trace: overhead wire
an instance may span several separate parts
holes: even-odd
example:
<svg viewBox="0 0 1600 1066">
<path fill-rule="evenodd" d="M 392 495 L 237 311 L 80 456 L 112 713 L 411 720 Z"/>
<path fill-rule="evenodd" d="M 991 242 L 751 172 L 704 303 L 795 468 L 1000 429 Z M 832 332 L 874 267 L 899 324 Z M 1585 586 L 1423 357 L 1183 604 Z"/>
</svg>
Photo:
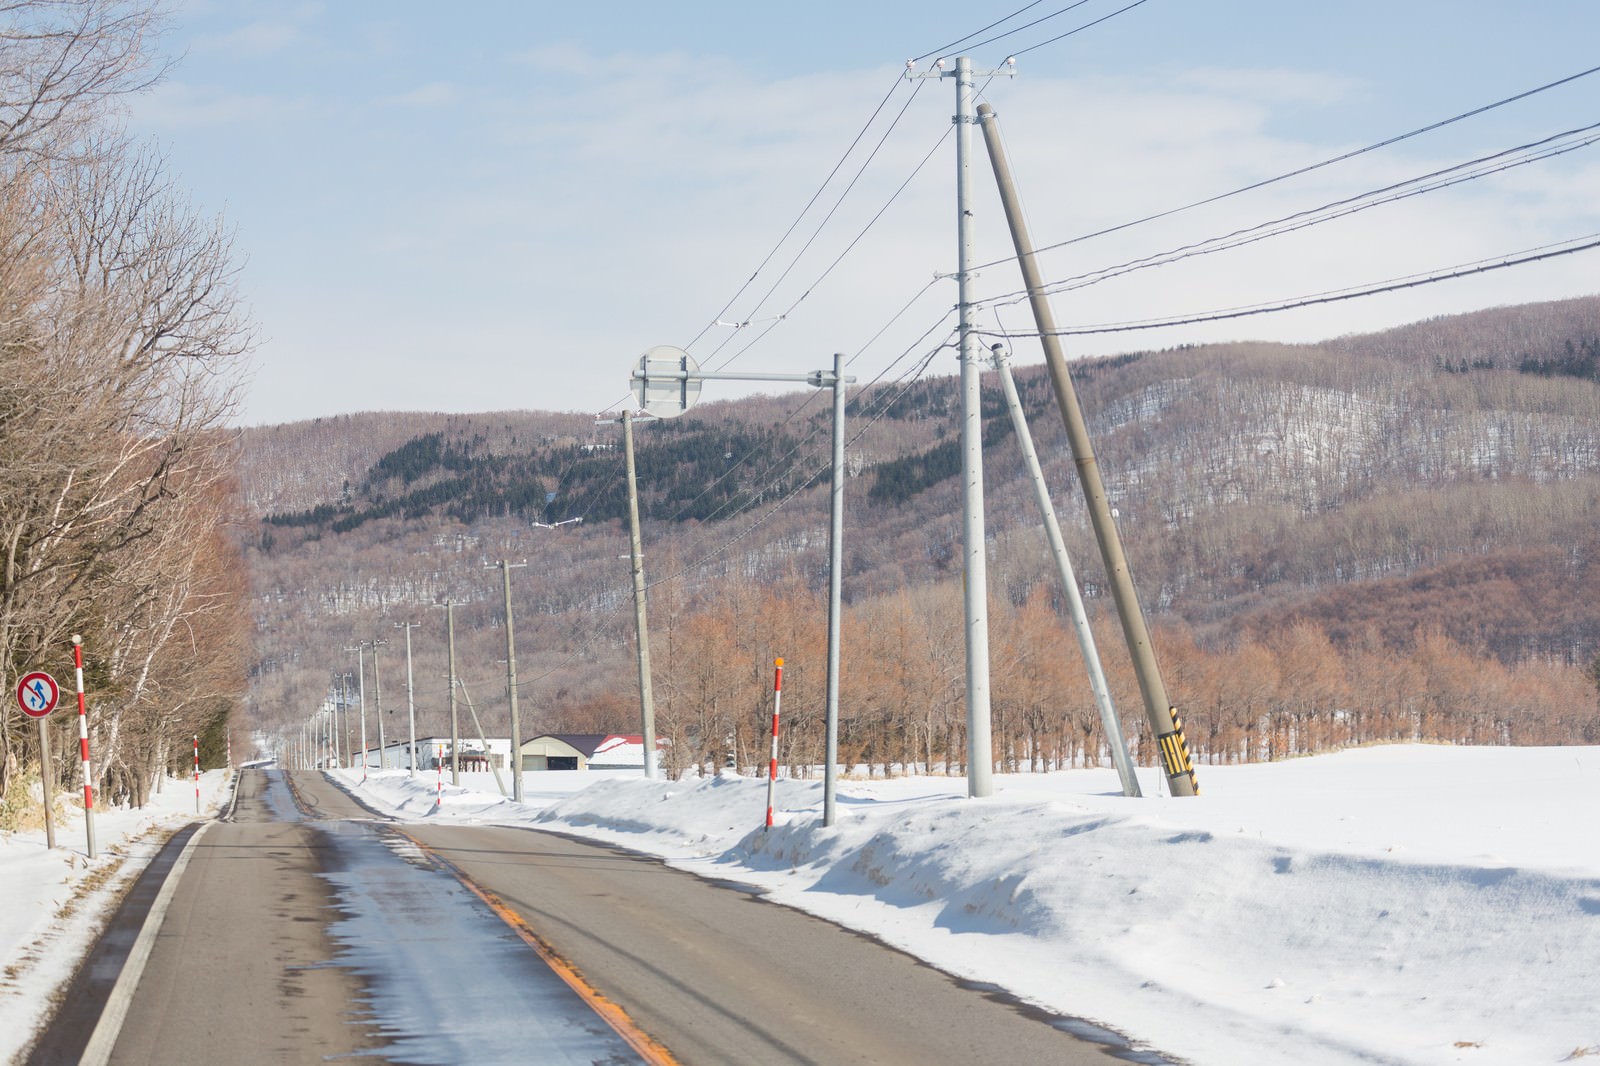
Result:
<svg viewBox="0 0 1600 1066">
<path fill-rule="evenodd" d="M 942 145 L 952 130 L 947 128 L 909 175 L 866 224 L 811 284 L 806 287 L 784 312 L 777 316 L 751 341 L 719 365 L 725 366 L 742 355 L 768 335 L 796 309 L 840 264 L 878 222 Z M 853 153 L 883 110 L 895 89 L 891 87 L 823 183 L 758 267 L 729 300 L 711 323 L 701 329 L 690 342 L 691 346 L 703 338 L 709 329 L 721 322 L 722 318 L 770 263 L 833 181 L 849 156 Z M 876 157 L 911 105 L 908 100 L 867 158 L 827 215 L 778 279 L 739 326 L 751 324 L 760 309 L 792 271 L 832 218 L 845 198 L 855 187 L 861 176 Z M 688 566 L 671 575 L 656 579 L 649 587 L 654 587 L 681 576 L 710 559 L 728 550 L 740 540 L 752 533 L 813 483 L 828 466 L 823 463 L 750 526 Z M 949 338 L 928 352 L 907 377 L 900 379 L 905 382 L 898 392 L 893 393 L 881 404 L 877 413 L 858 429 L 849 443 L 853 443 L 879 422 L 889 408 L 897 400 L 924 374 L 938 352 L 950 346 Z M 1145 0 L 1136 1 L 1098 19 L 1035 45 L 1012 54 L 1019 55 L 1073 35 L 1141 5 Z M 1011 36 L 1082 6 L 1088 0 L 1079 0 L 1055 12 L 995 37 L 976 43 L 971 47 L 980 47 Z M 1036 0 L 1007 16 L 947 46 L 954 47 L 1037 6 Z M 851 363 L 901 316 L 934 283 L 930 282 L 852 358 Z M 573 660 L 597 640 L 599 633 L 598 628 L 584 645 L 551 671 L 530 679 L 528 683 L 541 679 Z M 920 340 L 882 371 L 871 384 L 876 384 L 915 347 Z M 785 425 L 815 400 L 817 394 L 813 394 L 783 421 Z M 953 308 L 923 334 L 923 340 L 953 314 Z M 819 431 L 816 429 L 790 451 L 791 456 Z M 620 601 L 601 622 L 607 621 L 621 609 Z M 731 335 L 729 340 L 717 346 L 712 355 L 721 351 L 732 339 Z M 794 471 L 798 461 L 783 472 L 786 477 Z M 990 83 L 986 82 L 977 92 L 980 96 Z M 924 59 L 936 53 L 927 53 L 917 59 Z M 896 88 L 903 79 L 897 75 Z M 914 90 L 912 100 L 918 94 Z"/>
<path fill-rule="evenodd" d="M 784 496 L 750 525 L 714 548 L 702 554 L 695 560 L 676 571 L 650 582 L 647 586 L 647 590 L 684 576 L 713 558 L 725 552 L 766 523 L 779 511 L 812 484 L 827 467 L 825 463 Z M 928 352 L 917 366 L 900 392 L 895 394 L 893 398 L 898 399 L 920 378 L 938 352 L 950 346 L 948 339 Z M 890 404 L 886 403 L 880 413 L 861 429 L 846 443 L 853 443 L 869 428 L 880 420 Z"/>
<path fill-rule="evenodd" d="M 1014 18 L 1039 5 L 1044 0 L 1035 0 L 1006 16 L 941 47 L 911 58 L 910 63 L 916 63 L 932 57 L 946 55 L 950 50 L 960 47 L 972 38 L 980 35 Z"/>
<path fill-rule="evenodd" d="M 1344 153 L 1224 192 L 1065 240 L 1041 246 L 1033 250 L 1036 255 L 1123 231 L 1209 205 L 1317 171 L 1449 126 L 1570 83 L 1600 71 L 1599 65 L 1495 101 Z M 1013 261 L 1017 256 L 1011 255 L 980 264 L 974 268 L 980 270 Z"/>
<path fill-rule="evenodd" d="M 801 259 L 812 246 L 853 190 L 919 94 L 924 83 L 919 82 L 912 93 L 844 189 L 784 270 L 747 315 L 743 316 L 746 323 L 754 319 L 761 309 L 793 271 Z M 806 292 L 778 317 L 776 321 L 783 321 L 815 286 L 821 282 L 876 222 L 888 207 L 886 203 L 841 255 L 827 268 L 819 279 L 807 288 Z M 719 365 L 725 366 L 748 349 L 748 345 Z M 909 177 L 889 200 L 890 205 L 911 179 Z M 922 168 L 920 163 L 913 172 L 912 177 Z"/>
<path fill-rule="evenodd" d="M 761 527 L 790 502 L 810 487 L 827 467 L 825 463 L 799 483 L 751 525 L 697 557 L 694 561 L 667 575 L 657 578 L 646 585 L 647 591 L 685 576 L 728 550 Z M 619 593 L 613 606 L 592 623 L 588 637 L 565 657 L 547 670 L 518 681 L 517 686 L 519 691 L 549 677 L 579 658 L 597 642 L 612 619 L 619 614 L 628 601 L 627 593 Z M 953 332 L 934 347 L 901 379 L 902 387 L 879 405 L 878 412 L 847 441 L 847 447 L 858 441 L 864 433 L 884 417 L 890 407 L 920 379 L 938 352 L 950 347 Z M 906 351 L 915 350 L 926 337 L 926 333 Z M 896 364 L 906 358 L 904 352 Z"/>
<path fill-rule="evenodd" d="M 967 46 L 970 49 L 977 49 L 1015 35 L 1036 26 L 1067 13 L 1077 8 L 1085 5 L 1090 0 L 1076 0 L 1076 2 L 1070 4 L 1049 14 L 995 36 L 982 41 L 979 41 Z M 948 49 L 956 47 L 961 45 L 972 36 L 976 36 L 983 31 L 979 31 L 961 40 L 956 42 L 937 53 L 932 53 L 918 58 L 918 60 L 937 54 L 941 55 L 946 54 Z M 991 24 L 991 28 L 1004 22 L 1015 16 L 1015 14 L 1005 19 L 999 20 L 997 23 Z M 1061 36 L 1067 36 L 1071 34 L 1065 34 Z M 1096 21 L 1105 21 L 1103 19 Z M 1108 15 L 1107 18 L 1112 17 Z"/>
<path fill-rule="evenodd" d="M 821 184 L 775 244 L 752 273 L 714 317 L 712 322 L 703 327 L 690 341 L 688 347 L 692 346 L 726 314 L 778 253 L 823 194 L 870 129 L 903 81 L 897 72 L 894 81 L 835 164 Z"/>
<path fill-rule="evenodd" d="M 1012 57 L 1015 58 L 1057 42 L 1098 25 L 1143 4 L 1147 0 L 1132 0 L 1134 1 L 1121 8 L 1057 36 L 1012 53 Z"/>
<path fill-rule="evenodd" d="M 821 436 L 827 423 L 818 421 L 810 431 L 769 467 L 769 482 L 780 483 L 793 475 L 794 469 L 800 465 L 804 458 L 815 458 L 815 453 L 809 453 L 804 457 L 799 457 L 800 450 Z M 897 357 L 882 369 L 869 381 L 858 384 L 855 390 L 857 396 L 866 396 L 897 366 L 907 358 L 936 330 L 954 313 L 954 309 L 950 309 Z M 726 515 L 722 513 L 736 500 L 732 497 L 706 517 L 707 521 L 720 518 L 735 518 L 750 510 L 757 503 L 749 502 Z M 785 424 L 821 396 L 821 390 L 812 393 L 785 421 Z M 771 475 L 770 471 L 794 457 L 794 461 L 775 475 Z M 886 326 L 879 330 L 879 335 L 890 327 Z M 858 357 L 865 349 L 865 345 L 861 350 L 857 352 Z M 914 296 L 907 308 L 918 298 Z M 778 484 L 770 486 L 775 490 Z"/>
<path fill-rule="evenodd" d="M 1125 332 L 1220 321 L 1271 313 L 1391 292 L 1527 264 L 1580 252 L 1600 248 L 1600 232 L 1580 237 L 1418 274 L 1408 275 L 1377 282 L 1277 301 L 1164 318 L 1056 329 L 1048 332 L 1052 336 L 1079 336 Z M 1026 331 L 1008 334 L 991 334 L 979 331 L 984 336 L 1035 337 L 1046 335 L 1036 331 Z"/>
<path fill-rule="evenodd" d="M 1433 171 L 1335 201 L 1197 242 L 1041 284 L 1041 291 L 1050 295 L 1088 287 L 1138 270 L 1169 265 L 1193 257 L 1231 250 L 1365 211 L 1568 154 L 1600 142 L 1599 122 Z M 985 304 L 1017 302 L 1027 298 L 1027 290 L 1016 290 L 980 301 Z"/>
</svg>

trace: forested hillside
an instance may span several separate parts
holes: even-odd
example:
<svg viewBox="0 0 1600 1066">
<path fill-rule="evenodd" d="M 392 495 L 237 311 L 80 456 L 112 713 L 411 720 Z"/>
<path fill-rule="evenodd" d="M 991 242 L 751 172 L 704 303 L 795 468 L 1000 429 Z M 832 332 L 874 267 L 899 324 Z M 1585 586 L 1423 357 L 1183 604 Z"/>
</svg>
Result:
<svg viewBox="0 0 1600 1066">
<path fill-rule="evenodd" d="M 1267 758 L 1328 744 L 1407 736 L 1516 742 L 1596 739 L 1594 688 L 1584 675 L 1600 644 L 1594 561 L 1600 554 L 1600 297 L 1479 312 L 1316 345 L 1234 344 L 1126 354 L 1073 367 L 1101 466 L 1174 689 L 1205 758 Z M 422 622 L 412 636 L 419 730 L 443 729 L 443 600 L 455 601 L 461 673 L 491 721 L 503 721 L 505 649 L 499 559 L 529 564 L 512 575 L 521 702 L 536 729 L 624 728 L 636 716 L 620 429 L 585 415 L 508 412 L 477 416 L 370 414 L 244 431 L 240 482 L 252 515 L 245 541 L 260 631 L 255 713 L 264 721 L 298 721 L 317 707 L 334 676 L 355 671 L 355 642 L 391 638 L 379 652 L 387 713 L 402 700 L 397 623 Z M 803 764 L 820 738 L 829 414 L 813 393 L 701 405 L 682 419 L 639 425 L 638 458 L 660 714 L 680 764 L 755 745 L 770 658 L 783 655 L 792 758 Z M 858 762 L 959 762 L 962 736 L 955 381 L 931 377 L 866 389 L 851 399 L 845 546 L 844 750 Z M 1061 761 L 1097 748 L 1092 708 L 997 383 L 986 380 L 985 444 L 998 758 Z M 1017 380 L 1090 606 L 1105 607 L 1102 575 L 1051 392 L 1039 368 L 1021 369 Z M 1138 708 L 1112 623 L 1096 625 L 1123 712 Z"/>
</svg>

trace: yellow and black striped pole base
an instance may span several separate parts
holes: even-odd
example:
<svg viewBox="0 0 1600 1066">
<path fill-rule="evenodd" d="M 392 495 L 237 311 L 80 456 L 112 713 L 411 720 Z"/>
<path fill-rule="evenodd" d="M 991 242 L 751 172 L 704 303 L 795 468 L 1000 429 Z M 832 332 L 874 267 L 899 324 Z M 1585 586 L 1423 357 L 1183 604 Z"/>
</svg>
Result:
<svg viewBox="0 0 1600 1066">
<path fill-rule="evenodd" d="M 1184 734 L 1181 720 L 1175 707 L 1168 707 L 1173 729 L 1158 737 L 1163 764 L 1172 795 L 1177 796 L 1199 795 L 1198 784 L 1188 745 Z"/>
</svg>

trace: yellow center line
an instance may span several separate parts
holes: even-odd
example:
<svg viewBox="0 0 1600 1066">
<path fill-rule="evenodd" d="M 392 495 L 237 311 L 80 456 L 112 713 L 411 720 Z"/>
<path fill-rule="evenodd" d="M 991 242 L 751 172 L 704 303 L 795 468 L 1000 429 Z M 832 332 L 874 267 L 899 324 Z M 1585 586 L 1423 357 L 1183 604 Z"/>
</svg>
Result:
<svg viewBox="0 0 1600 1066">
<path fill-rule="evenodd" d="M 621 1006 L 593 987 L 574 966 L 563 958 L 531 928 L 524 919 L 493 893 L 477 884 L 457 866 L 404 830 L 397 830 L 430 858 L 455 876 L 464 886 L 481 900 L 538 954 L 540 958 L 650 1066 L 680 1066 L 675 1057 L 662 1045 L 638 1026 Z"/>
</svg>

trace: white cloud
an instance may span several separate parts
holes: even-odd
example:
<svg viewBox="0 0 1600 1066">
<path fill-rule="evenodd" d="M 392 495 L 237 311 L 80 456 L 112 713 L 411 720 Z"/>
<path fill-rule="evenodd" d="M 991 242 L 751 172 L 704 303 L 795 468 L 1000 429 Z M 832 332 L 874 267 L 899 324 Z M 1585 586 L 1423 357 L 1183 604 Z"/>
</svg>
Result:
<svg viewBox="0 0 1600 1066">
<path fill-rule="evenodd" d="M 384 103 L 404 107 L 432 108 L 456 104 L 462 100 L 463 94 L 459 86 L 449 82 L 435 81 L 420 86 L 407 92 L 384 99 Z"/>
</svg>

